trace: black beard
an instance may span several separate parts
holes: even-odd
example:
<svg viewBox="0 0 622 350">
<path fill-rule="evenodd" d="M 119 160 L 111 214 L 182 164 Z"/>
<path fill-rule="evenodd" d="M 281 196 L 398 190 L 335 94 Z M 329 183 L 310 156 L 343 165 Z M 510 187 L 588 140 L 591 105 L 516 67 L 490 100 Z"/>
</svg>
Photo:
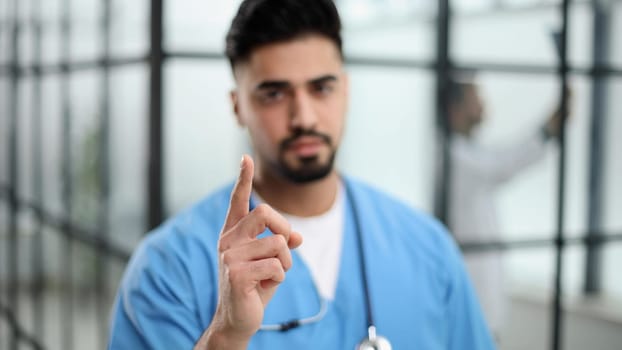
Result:
<svg viewBox="0 0 622 350">
<path fill-rule="evenodd" d="M 332 141 L 329 136 L 313 130 L 297 130 L 293 135 L 281 143 L 278 163 L 274 166 L 278 173 L 288 180 L 298 184 L 303 184 L 319 180 L 324 178 L 332 172 L 336 153 L 332 146 Z M 296 169 L 291 168 L 285 161 L 284 153 L 291 143 L 295 142 L 298 138 L 304 136 L 311 136 L 320 138 L 327 144 L 332 151 L 327 162 L 323 164 L 319 163 L 318 156 L 303 157 L 298 159 L 302 166 Z"/>
<path fill-rule="evenodd" d="M 288 180 L 298 184 L 304 184 L 325 178 L 332 170 L 336 153 L 333 151 L 330 156 L 329 160 L 324 164 L 319 164 L 317 156 L 301 158 L 299 160 L 303 165 L 297 169 L 293 169 L 287 165 L 282 157 L 279 158 L 279 163 L 276 168 L 280 174 Z"/>
</svg>

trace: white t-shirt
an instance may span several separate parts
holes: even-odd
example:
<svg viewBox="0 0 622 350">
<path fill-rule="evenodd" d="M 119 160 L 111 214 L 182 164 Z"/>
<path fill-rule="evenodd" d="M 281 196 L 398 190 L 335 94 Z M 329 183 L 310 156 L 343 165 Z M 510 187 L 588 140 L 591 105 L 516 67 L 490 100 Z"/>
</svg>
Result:
<svg viewBox="0 0 622 350">
<path fill-rule="evenodd" d="M 340 181 L 334 203 L 328 211 L 317 216 L 307 217 L 300 217 L 281 213 L 291 225 L 293 230 L 300 233 L 303 237 L 303 244 L 295 250 L 308 267 L 320 294 L 324 298 L 330 300 L 334 299 L 339 270 L 344 226 L 344 188 Z M 254 193 L 259 202 L 264 201 Z"/>
</svg>

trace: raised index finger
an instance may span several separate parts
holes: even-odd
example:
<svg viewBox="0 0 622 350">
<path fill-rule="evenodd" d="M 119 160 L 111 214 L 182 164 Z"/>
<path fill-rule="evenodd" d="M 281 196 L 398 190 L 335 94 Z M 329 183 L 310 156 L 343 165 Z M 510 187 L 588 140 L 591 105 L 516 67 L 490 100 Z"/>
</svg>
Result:
<svg viewBox="0 0 622 350">
<path fill-rule="evenodd" d="M 254 164 L 252 158 L 247 155 L 243 155 L 240 167 L 240 174 L 231 194 L 230 202 L 223 232 L 227 231 L 241 219 L 249 213 L 249 204 L 252 187 L 252 181 L 254 170 Z"/>
</svg>

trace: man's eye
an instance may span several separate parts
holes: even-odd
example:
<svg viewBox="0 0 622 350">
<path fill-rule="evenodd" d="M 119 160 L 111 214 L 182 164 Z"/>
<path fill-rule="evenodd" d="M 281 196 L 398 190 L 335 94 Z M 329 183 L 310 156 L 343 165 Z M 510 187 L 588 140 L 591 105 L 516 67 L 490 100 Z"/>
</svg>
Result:
<svg viewBox="0 0 622 350">
<path fill-rule="evenodd" d="M 272 102 L 280 100 L 283 97 L 284 93 L 280 90 L 265 90 L 267 91 L 263 91 L 260 95 L 260 98 L 262 102 Z"/>
<path fill-rule="evenodd" d="M 328 83 L 322 83 L 320 84 L 315 84 L 313 88 L 315 93 L 322 95 L 326 95 L 329 94 L 334 91 L 334 87 L 332 84 Z"/>
</svg>

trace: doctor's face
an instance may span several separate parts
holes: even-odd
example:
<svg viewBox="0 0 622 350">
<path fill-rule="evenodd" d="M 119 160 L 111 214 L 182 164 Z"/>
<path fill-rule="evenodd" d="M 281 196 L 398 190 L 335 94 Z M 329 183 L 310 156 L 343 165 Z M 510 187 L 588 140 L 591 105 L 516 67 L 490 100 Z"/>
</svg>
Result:
<svg viewBox="0 0 622 350">
<path fill-rule="evenodd" d="M 479 92 L 479 88 L 474 84 L 470 84 L 466 89 L 463 104 L 465 115 L 471 128 L 475 127 L 481 124 L 483 120 L 484 116 L 484 107 L 482 99 Z"/>
<path fill-rule="evenodd" d="M 343 63 L 337 47 L 331 40 L 319 35 L 309 35 L 289 41 L 268 44 L 253 50 L 247 61 L 237 63 L 234 72 L 237 87 L 231 94 L 234 110 L 239 124 L 248 128 L 260 171 L 283 177 L 292 182 L 304 183 L 323 178 L 331 172 L 336 152 L 342 136 L 347 106 L 347 77 L 343 69 Z"/>
</svg>

